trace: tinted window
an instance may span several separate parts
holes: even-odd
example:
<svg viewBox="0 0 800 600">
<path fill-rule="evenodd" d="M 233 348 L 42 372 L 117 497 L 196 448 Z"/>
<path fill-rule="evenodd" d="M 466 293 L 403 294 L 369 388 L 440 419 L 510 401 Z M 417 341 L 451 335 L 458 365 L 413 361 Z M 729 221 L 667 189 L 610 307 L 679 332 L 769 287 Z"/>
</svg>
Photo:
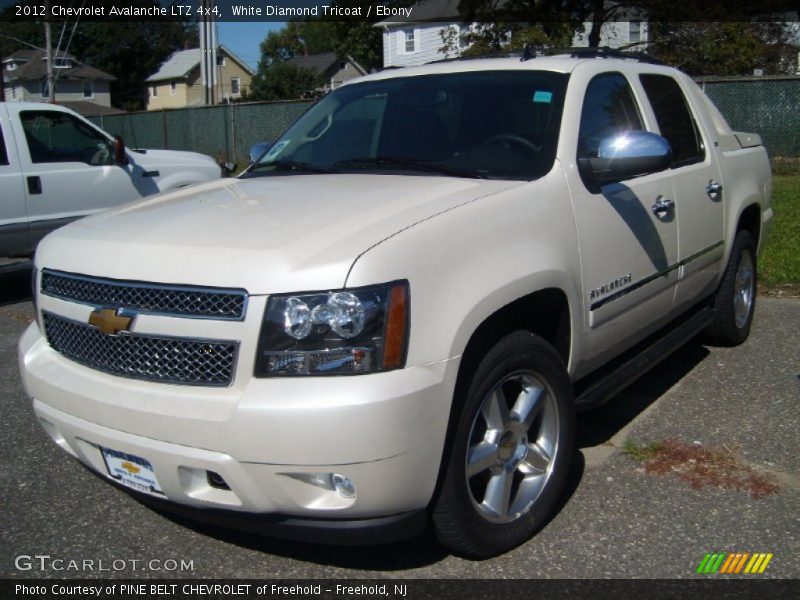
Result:
<svg viewBox="0 0 800 600">
<path fill-rule="evenodd" d="M 677 82 L 670 77 L 661 75 L 641 75 L 640 79 L 654 112 L 662 136 L 668 140 L 671 146 L 673 155 L 673 166 L 678 166 L 700 161 L 704 159 L 704 149 L 694 120 L 692 116 L 685 98 Z"/>
<path fill-rule="evenodd" d="M 9 164 L 7 152 L 2 132 L 2 128 L 0 128 L 0 165 L 7 165 Z"/>
<path fill-rule="evenodd" d="M 544 71 L 479 71 L 407 77 L 396 77 L 343 86 L 326 96 L 299 119 L 247 175 L 254 176 L 288 173 L 281 163 L 300 162 L 305 166 L 338 172 L 407 174 L 434 173 L 504 179 L 531 180 L 549 172 L 554 161 L 567 75 Z"/>
<path fill-rule="evenodd" d="M 582 110 L 579 134 L 578 151 L 578 158 L 596 158 L 601 141 L 617 133 L 633 130 L 643 130 L 643 124 L 631 89 L 625 77 L 618 73 L 606 73 L 595 77 L 588 85 Z"/>
<path fill-rule="evenodd" d="M 68 114 L 54 111 L 22 111 L 20 115 L 32 162 L 37 163 L 64 162 L 82 162 L 92 165 L 107 165 L 114 164 L 110 142 L 98 132 L 78 119 Z"/>
</svg>

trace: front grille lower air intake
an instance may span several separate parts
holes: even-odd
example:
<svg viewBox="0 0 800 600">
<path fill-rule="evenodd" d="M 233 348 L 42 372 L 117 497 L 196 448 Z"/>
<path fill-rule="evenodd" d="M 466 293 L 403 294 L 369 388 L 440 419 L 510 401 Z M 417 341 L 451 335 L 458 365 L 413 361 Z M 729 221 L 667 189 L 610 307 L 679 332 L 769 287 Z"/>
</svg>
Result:
<svg viewBox="0 0 800 600">
<path fill-rule="evenodd" d="M 178 338 L 122 332 L 117 335 L 103 334 L 95 327 L 43 311 L 42 316 L 46 338 L 53 349 L 71 360 L 96 370 L 119 376 L 163 383 L 204 386 L 228 386 L 232 383 L 239 345 L 236 341 L 204 340 L 189 338 Z"/>
</svg>

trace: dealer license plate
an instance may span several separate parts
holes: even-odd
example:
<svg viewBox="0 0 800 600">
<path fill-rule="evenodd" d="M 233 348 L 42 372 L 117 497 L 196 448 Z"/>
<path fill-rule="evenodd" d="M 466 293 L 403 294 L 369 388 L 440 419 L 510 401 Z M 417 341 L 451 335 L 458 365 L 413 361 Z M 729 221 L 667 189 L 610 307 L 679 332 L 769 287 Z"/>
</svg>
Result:
<svg viewBox="0 0 800 600">
<path fill-rule="evenodd" d="M 163 495 L 163 492 L 157 480 L 153 467 L 149 461 L 141 457 L 107 448 L 101 448 L 102 453 L 109 475 L 118 482 L 131 488 L 144 492 Z"/>
</svg>

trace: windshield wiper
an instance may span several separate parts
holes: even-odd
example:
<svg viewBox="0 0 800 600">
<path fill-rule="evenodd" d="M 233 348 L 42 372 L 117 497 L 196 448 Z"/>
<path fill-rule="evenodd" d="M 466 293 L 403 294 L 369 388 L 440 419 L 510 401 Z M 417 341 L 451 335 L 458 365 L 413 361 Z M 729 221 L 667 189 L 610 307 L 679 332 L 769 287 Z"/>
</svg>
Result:
<svg viewBox="0 0 800 600">
<path fill-rule="evenodd" d="M 335 173 L 333 170 L 315 166 L 307 163 L 288 160 L 277 160 L 272 162 L 260 163 L 255 164 L 246 172 L 251 173 L 267 167 L 274 167 L 278 170 L 285 171 L 302 171 L 311 173 L 326 174 Z"/>
<path fill-rule="evenodd" d="M 412 170 L 419 170 L 435 172 L 456 177 L 486 179 L 486 174 L 476 171 L 462 170 L 445 166 L 443 164 L 411 158 L 380 156 L 378 157 L 367 157 L 342 160 L 333 164 L 337 167 L 357 166 L 376 166 L 380 167 L 385 166 L 405 168 Z"/>
</svg>

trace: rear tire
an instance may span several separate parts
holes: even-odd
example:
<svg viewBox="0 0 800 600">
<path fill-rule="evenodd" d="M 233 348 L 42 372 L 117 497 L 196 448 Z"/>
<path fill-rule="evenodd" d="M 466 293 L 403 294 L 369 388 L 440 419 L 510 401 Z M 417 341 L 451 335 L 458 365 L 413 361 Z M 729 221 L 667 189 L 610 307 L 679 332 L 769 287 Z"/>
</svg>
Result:
<svg viewBox="0 0 800 600">
<path fill-rule="evenodd" d="M 721 282 L 714 298 L 715 319 L 707 328 L 704 335 L 705 341 L 711 345 L 724 346 L 738 346 L 748 338 L 752 323 L 757 293 L 757 275 L 756 246 L 750 233 L 742 229 L 737 233 L 729 261 Z"/>
<path fill-rule="evenodd" d="M 463 402 L 456 398 L 456 415 L 451 426 L 455 427 L 453 439 L 444 457 L 444 472 L 432 515 L 436 535 L 442 544 L 456 553 L 473 558 L 485 558 L 505 552 L 529 539 L 549 518 L 563 490 L 574 451 L 574 403 L 571 383 L 558 353 L 541 338 L 525 331 L 518 331 L 505 337 L 486 354 L 473 375 Z"/>
</svg>

